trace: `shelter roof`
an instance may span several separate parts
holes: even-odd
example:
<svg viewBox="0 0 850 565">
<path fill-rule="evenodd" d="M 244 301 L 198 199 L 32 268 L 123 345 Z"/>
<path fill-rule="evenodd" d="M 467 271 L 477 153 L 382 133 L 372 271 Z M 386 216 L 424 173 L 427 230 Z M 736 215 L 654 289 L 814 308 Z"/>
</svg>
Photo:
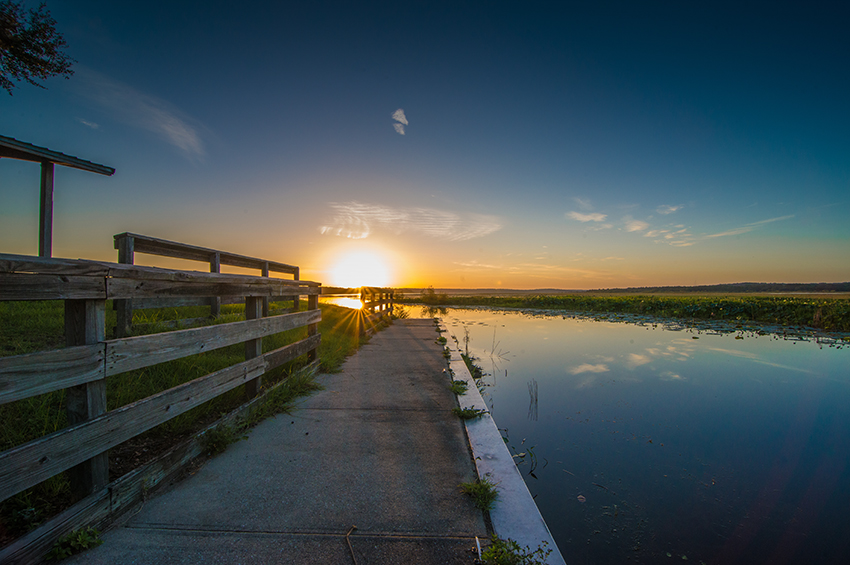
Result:
<svg viewBox="0 0 850 565">
<path fill-rule="evenodd" d="M 37 146 L 8 137 L 0 135 L 0 157 L 5 157 L 41 163 L 50 162 L 60 165 L 110 176 L 115 172 L 114 168 L 81 159 L 42 147 Z"/>
</svg>

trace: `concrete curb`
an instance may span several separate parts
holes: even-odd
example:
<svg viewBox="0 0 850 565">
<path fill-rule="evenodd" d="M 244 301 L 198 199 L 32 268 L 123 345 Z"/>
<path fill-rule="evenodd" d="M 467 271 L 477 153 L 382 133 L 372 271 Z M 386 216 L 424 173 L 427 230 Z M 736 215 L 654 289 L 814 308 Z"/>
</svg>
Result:
<svg viewBox="0 0 850 565">
<path fill-rule="evenodd" d="M 549 565 L 565 565 L 564 559 L 533 499 L 491 415 L 488 412 L 479 418 L 464 421 L 479 478 L 485 477 L 498 486 L 499 495 L 489 513 L 496 535 L 503 539 L 512 539 L 523 548 L 527 547 L 533 550 L 545 543 L 552 551 L 546 561 Z M 460 407 L 487 411 L 487 407 L 459 351 L 449 338 L 447 347 L 451 353 L 450 364 L 455 380 L 467 381 L 469 392 L 458 397 Z M 447 327 L 441 322 L 439 328 L 448 335 Z"/>
</svg>

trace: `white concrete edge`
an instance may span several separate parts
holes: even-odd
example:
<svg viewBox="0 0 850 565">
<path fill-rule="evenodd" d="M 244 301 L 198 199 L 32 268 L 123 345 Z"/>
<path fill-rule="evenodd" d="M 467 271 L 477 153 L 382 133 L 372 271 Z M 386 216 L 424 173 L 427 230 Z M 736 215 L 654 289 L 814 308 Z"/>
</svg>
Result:
<svg viewBox="0 0 850 565">
<path fill-rule="evenodd" d="M 491 521 L 497 536 L 503 539 L 512 539 L 522 547 L 534 550 L 545 542 L 551 551 L 546 561 L 550 565 L 565 565 L 565 561 L 527 487 L 489 411 L 481 417 L 464 421 L 479 478 L 487 478 L 498 487 L 499 495 L 490 512 Z M 448 341 L 447 346 L 451 354 L 450 363 L 454 380 L 466 381 L 468 385 L 467 393 L 458 397 L 460 408 L 488 409 L 470 373 L 445 325 L 441 322 L 440 327 Z"/>
</svg>

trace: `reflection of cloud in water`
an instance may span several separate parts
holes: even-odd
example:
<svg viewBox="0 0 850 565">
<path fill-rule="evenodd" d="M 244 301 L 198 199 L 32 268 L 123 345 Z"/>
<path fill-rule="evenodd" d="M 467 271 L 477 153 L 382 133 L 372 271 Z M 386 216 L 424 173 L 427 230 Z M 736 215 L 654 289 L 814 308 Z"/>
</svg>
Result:
<svg viewBox="0 0 850 565">
<path fill-rule="evenodd" d="M 671 372 L 667 371 L 660 374 L 660 379 L 669 381 L 686 380 L 678 374 Z"/>
<path fill-rule="evenodd" d="M 582 379 L 576 384 L 575 389 L 582 389 L 587 388 L 593 385 L 597 379 L 597 375 L 588 375 Z"/>
<path fill-rule="evenodd" d="M 593 365 L 585 363 L 578 366 L 572 368 L 567 371 L 574 375 L 585 373 L 599 373 L 608 372 L 609 370 L 608 366 L 604 364 L 597 364 Z"/>
<path fill-rule="evenodd" d="M 749 352 L 740 351 L 717 348 L 708 348 L 709 350 L 730 355 L 735 357 L 747 359 L 754 362 L 782 369 L 810 374 L 814 373 L 813 371 L 796 367 L 780 364 L 762 359 L 759 355 Z"/>
<path fill-rule="evenodd" d="M 650 357 L 633 353 L 628 355 L 627 365 L 629 368 L 633 368 L 650 363 L 651 361 Z"/>
</svg>

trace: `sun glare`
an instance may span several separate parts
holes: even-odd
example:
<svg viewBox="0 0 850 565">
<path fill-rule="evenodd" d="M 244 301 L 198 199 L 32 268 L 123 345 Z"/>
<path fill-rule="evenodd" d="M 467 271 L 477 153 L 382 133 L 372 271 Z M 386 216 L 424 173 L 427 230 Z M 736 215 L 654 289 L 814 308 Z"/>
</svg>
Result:
<svg viewBox="0 0 850 565">
<path fill-rule="evenodd" d="M 332 267 L 330 272 L 331 278 L 330 285 L 351 288 L 365 286 L 385 287 L 390 284 L 390 273 L 386 261 L 376 253 L 365 251 L 349 252 Z"/>
</svg>

